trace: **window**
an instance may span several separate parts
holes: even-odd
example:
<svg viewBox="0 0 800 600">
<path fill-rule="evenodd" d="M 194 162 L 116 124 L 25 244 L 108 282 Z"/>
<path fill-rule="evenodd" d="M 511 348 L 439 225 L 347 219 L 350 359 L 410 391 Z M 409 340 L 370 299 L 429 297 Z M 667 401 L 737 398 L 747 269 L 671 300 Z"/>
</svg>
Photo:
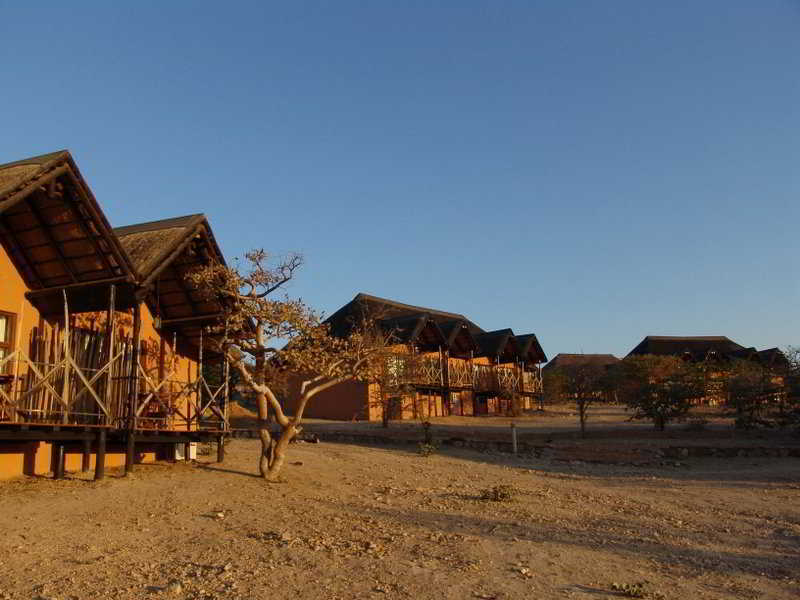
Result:
<svg viewBox="0 0 800 600">
<path fill-rule="evenodd" d="M 13 351 L 14 323 L 14 314 L 8 313 L 0 312 L 0 362 Z M 0 373 L 8 372 L 10 364 L 0 366 Z"/>
</svg>

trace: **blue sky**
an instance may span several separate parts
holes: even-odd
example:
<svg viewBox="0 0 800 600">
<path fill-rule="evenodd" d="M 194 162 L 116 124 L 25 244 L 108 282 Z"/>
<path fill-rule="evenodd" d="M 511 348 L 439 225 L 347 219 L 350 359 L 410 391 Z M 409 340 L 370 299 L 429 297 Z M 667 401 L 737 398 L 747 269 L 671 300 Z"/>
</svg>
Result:
<svg viewBox="0 0 800 600">
<path fill-rule="evenodd" d="M 308 264 L 290 290 L 329 314 L 360 291 L 466 314 L 487 329 L 511 327 L 518 333 L 536 332 L 549 357 L 559 352 L 612 352 L 623 356 L 645 335 L 726 335 L 743 344 L 761 347 L 800 344 L 800 0 L 753 1 L 351 2 L 0 2 L 1 163 L 62 148 L 70 150 L 114 226 L 197 212 L 206 213 L 228 258 L 258 246 L 275 253 L 304 252 Z"/>
</svg>

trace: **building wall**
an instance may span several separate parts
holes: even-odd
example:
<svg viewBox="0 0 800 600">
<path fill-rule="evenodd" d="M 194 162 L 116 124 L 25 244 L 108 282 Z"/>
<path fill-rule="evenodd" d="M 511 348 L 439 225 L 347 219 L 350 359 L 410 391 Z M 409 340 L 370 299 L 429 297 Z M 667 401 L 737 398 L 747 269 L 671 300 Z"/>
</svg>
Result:
<svg viewBox="0 0 800 600">
<path fill-rule="evenodd" d="M 304 412 L 304 418 L 314 418 L 338 420 L 367 420 L 375 413 L 374 407 L 370 408 L 370 394 L 369 385 L 365 382 L 349 380 L 322 391 L 309 401 Z M 289 379 L 287 393 L 283 401 L 284 411 L 289 415 L 294 415 L 296 410 L 300 387 L 303 379 L 299 376 L 294 376 Z"/>
<path fill-rule="evenodd" d="M 52 444 L 45 442 L 19 442 L 0 442 L 0 480 L 7 480 L 24 475 L 33 476 L 44 476 L 53 472 L 55 465 Z M 65 455 L 65 472 L 80 472 L 82 465 L 82 453 L 79 442 L 68 446 Z M 125 448 L 109 445 L 106 456 L 105 466 L 110 469 L 125 466 Z M 157 452 L 153 447 L 142 451 L 137 448 L 137 462 L 151 462 L 155 460 Z M 96 462 L 94 452 L 90 456 L 90 469 L 94 470 Z"/>
<path fill-rule="evenodd" d="M 40 316 L 39 311 L 25 298 L 25 293 L 30 291 L 14 266 L 4 248 L 0 244 L 0 311 L 14 314 L 14 329 L 11 340 L 15 346 L 18 339 L 20 349 L 31 355 L 31 342 L 35 335 L 51 335 L 60 325 L 56 319 L 49 322 Z M 45 442 L 22 442 L 0 441 L 0 480 L 24 475 L 42 475 L 52 472 L 52 445 Z M 153 327 L 154 319 L 147 307 L 142 305 L 142 332 L 143 346 L 153 350 L 145 359 L 143 365 L 151 376 L 158 377 L 162 342 L 160 333 Z M 190 357 L 173 354 L 171 335 L 164 340 L 165 376 L 170 372 L 169 366 L 174 358 L 176 368 L 173 389 L 176 393 L 180 386 L 196 378 L 198 371 L 198 362 Z M 87 328 L 105 332 L 106 312 L 71 314 L 71 326 Z M 81 470 L 82 453 L 78 445 L 68 446 L 66 457 L 66 471 Z M 131 311 L 118 311 L 115 318 L 118 324 L 118 335 L 131 336 L 133 319 Z M 111 468 L 124 465 L 125 457 L 124 450 L 109 446 L 106 456 L 106 465 Z M 173 417 L 168 428 L 183 430 L 187 428 L 186 421 L 179 417 Z M 140 460 L 146 461 L 155 459 L 155 449 L 140 453 Z M 16 367 L 12 364 L 10 370 L 24 376 L 27 368 L 23 363 Z M 185 415 L 188 408 L 188 400 L 184 399 L 178 404 Z M 92 452 L 91 464 L 94 469 L 95 458 Z M 12 388 L 6 387 L 3 391 L 10 392 Z"/>
</svg>

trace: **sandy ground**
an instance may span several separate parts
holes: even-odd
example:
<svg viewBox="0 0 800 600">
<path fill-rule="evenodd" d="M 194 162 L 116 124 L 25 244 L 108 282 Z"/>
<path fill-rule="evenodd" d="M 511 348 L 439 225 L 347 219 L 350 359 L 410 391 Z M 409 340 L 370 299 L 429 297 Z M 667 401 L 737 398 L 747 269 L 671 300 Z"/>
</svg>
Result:
<svg viewBox="0 0 800 600">
<path fill-rule="evenodd" d="M 426 458 L 408 450 L 321 443 L 293 445 L 285 483 L 267 484 L 255 476 L 256 440 L 234 440 L 224 464 L 198 463 L 139 465 L 131 478 L 112 476 L 97 484 L 76 475 L 62 482 L 32 477 L 0 484 L 0 598 L 116 598 L 308 598 L 312 599 L 379 598 L 505 599 L 516 598 L 625 598 L 622 586 L 641 583 L 646 598 L 797 598 L 800 587 L 800 467 L 798 459 L 693 459 L 678 467 L 642 468 L 516 458 L 453 449 Z M 513 497 L 507 501 L 481 499 L 484 489 L 512 485 Z"/>
</svg>

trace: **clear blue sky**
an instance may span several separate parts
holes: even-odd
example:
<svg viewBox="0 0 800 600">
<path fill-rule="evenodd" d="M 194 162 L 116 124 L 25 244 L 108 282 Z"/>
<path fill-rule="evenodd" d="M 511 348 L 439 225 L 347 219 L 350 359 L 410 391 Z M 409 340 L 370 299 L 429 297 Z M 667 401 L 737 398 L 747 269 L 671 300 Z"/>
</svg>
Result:
<svg viewBox="0 0 800 600">
<path fill-rule="evenodd" d="M 625 355 L 645 334 L 726 335 L 743 344 L 761 347 L 800 343 L 800 0 L 468 2 L 41 2 L 0 1 L 1 162 L 68 147 L 114 226 L 196 212 L 206 212 L 229 259 L 252 247 L 305 253 L 308 265 L 290 291 L 329 313 L 361 291 L 466 314 L 484 327 L 537 333 L 546 352 L 611 352 Z"/>
</svg>

